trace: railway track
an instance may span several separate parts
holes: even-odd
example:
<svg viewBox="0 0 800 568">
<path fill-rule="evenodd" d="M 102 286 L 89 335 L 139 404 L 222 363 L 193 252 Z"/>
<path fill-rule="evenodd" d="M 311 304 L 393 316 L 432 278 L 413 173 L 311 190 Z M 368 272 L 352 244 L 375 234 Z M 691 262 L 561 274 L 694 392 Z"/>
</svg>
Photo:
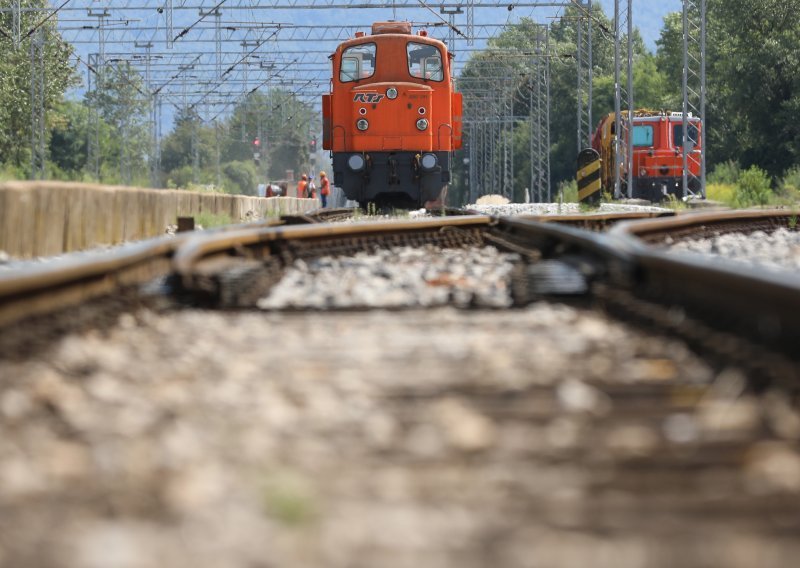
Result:
<svg viewBox="0 0 800 568">
<path fill-rule="evenodd" d="M 797 227 L 798 213 L 786 210 L 743 210 L 722 213 L 703 212 L 671 217 L 667 219 L 655 219 L 624 225 L 615 229 L 618 234 L 625 236 L 632 236 L 647 244 L 662 244 L 666 241 L 675 242 L 690 239 L 694 240 L 729 233 L 751 233 L 757 231 L 771 232 L 780 228 L 789 228 L 793 230 Z"/>
<path fill-rule="evenodd" d="M 375 214 L 366 214 L 359 208 L 321 208 L 302 215 L 288 215 L 282 217 L 283 222 L 290 225 L 301 224 L 312 224 L 349 221 L 372 221 L 379 220 L 383 215 Z M 447 217 L 479 214 L 476 212 L 468 209 L 447 207 L 429 209 L 426 213 L 424 217 Z M 392 215 L 387 213 L 386 218 Z"/>
<path fill-rule="evenodd" d="M 386 223 L 326 224 L 248 228 L 146 244 L 135 254 L 39 281 L 31 274 L 0 279 L 0 313 L 15 327 L 0 340 L 0 419 L 39 450 L 27 456 L 0 442 L 0 511 L 15 524 L 0 520 L 0 550 L 17 565 L 79 566 L 110 538 L 132 550 L 160 552 L 169 564 L 246 565 L 249 554 L 284 565 L 383 566 L 414 562 L 429 565 L 655 566 L 723 564 L 781 566 L 796 555 L 800 496 L 800 415 L 796 410 L 799 285 L 788 277 L 714 266 L 652 250 L 631 238 L 639 222 L 601 234 L 530 220 L 466 216 Z M 402 311 L 255 309 L 295 268 L 316 278 L 337 267 L 325 259 L 338 257 L 367 283 L 366 266 L 421 262 L 434 272 L 422 272 L 427 286 L 469 292 L 471 271 L 456 274 L 457 262 L 441 268 L 407 250 L 460 250 L 468 258 L 485 258 L 487 247 L 500 251 L 498 279 L 505 279 L 511 309 L 469 310 L 413 305 Z M 77 333 L 65 343 L 54 337 L 24 355 L 12 355 L 7 338 L 57 321 L 62 334 L 90 296 L 106 297 L 116 289 L 128 300 L 101 308 L 104 330 Z M 129 564 L 143 566 L 156 557 L 141 551 Z M 201 544 L 209 531 L 231 546 Z M 763 223 L 792 224 L 790 220 L 761 215 Z M 28 465 L 31 483 L 16 475 Z M 98 463 L 88 456 L 118 456 Z"/>
</svg>

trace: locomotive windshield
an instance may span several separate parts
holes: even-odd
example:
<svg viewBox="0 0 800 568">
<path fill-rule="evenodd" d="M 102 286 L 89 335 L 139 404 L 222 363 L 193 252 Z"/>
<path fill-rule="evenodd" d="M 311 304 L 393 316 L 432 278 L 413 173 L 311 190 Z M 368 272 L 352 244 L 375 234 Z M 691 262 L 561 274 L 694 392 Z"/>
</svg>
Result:
<svg viewBox="0 0 800 568">
<path fill-rule="evenodd" d="M 408 60 L 409 71 L 412 77 L 436 81 L 443 81 L 443 69 L 442 60 L 440 52 L 435 46 L 413 42 L 409 42 L 407 46 Z"/>
<path fill-rule="evenodd" d="M 646 147 L 653 146 L 654 133 L 654 129 L 652 125 L 635 125 L 633 129 L 633 146 Z"/>
<path fill-rule="evenodd" d="M 376 50 L 376 44 L 372 43 L 367 43 L 350 47 L 344 50 L 342 54 L 340 70 L 340 82 L 351 82 L 370 77 L 375 74 Z"/>
<path fill-rule="evenodd" d="M 683 124 L 678 124 L 673 126 L 673 145 L 679 148 L 684 144 L 683 128 Z M 699 128 L 694 124 L 688 124 L 688 130 L 689 146 L 693 148 L 698 145 L 699 135 Z"/>
</svg>

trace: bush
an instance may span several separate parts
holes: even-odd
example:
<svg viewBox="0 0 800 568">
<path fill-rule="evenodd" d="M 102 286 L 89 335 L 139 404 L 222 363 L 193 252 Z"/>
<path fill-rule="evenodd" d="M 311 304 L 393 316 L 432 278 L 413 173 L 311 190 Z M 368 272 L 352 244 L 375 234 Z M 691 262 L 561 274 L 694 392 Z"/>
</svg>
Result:
<svg viewBox="0 0 800 568">
<path fill-rule="evenodd" d="M 785 197 L 796 198 L 800 195 L 800 167 L 794 167 L 786 172 L 780 183 L 779 190 L 781 195 Z"/>
<path fill-rule="evenodd" d="M 741 174 L 737 187 L 737 204 L 741 207 L 747 207 L 755 205 L 762 206 L 768 204 L 773 195 L 771 188 L 770 178 L 766 172 L 756 166 L 753 166 Z"/>
<path fill-rule="evenodd" d="M 706 189 L 706 195 L 707 199 L 717 201 L 733 207 L 737 206 L 737 190 L 736 186 L 732 184 L 714 183 L 708 183 Z"/>
<path fill-rule="evenodd" d="M 19 167 L 8 164 L 0 164 L 0 181 L 26 180 L 29 178 L 28 173 L 23 167 L 19 166 Z"/>
<path fill-rule="evenodd" d="M 226 187 L 230 190 L 229 193 L 235 193 L 247 195 L 257 195 L 258 173 L 255 167 L 251 162 L 241 161 L 236 161 L 225 164 L 223 168 L 223 172 L 225 176 L 230 183 L 225 183 Z"/>
<path fill-rule="evenodd" d="M 187 189 L 193 180 L 193 170 L 191 165 L 185 165 L 169 172 L 166 184 L 168 188 Z"/>
<path fill-rule="evenodd" d="M 711 184 L 733 185 L 737 184 L 742 173 L 740 165 L 737 162 L 730 160 L 716 165 L 711 173 L 707 176 L 707 182 Z"/>
<path fill-rule="evenodd" d="M 557 196 L 561 196 L 561 201 L 567 203 L 574 203 L 578 201 L 578 192 L 577 181 L 574 179 L 559 182 L 557 190 Z"/>
</svg>

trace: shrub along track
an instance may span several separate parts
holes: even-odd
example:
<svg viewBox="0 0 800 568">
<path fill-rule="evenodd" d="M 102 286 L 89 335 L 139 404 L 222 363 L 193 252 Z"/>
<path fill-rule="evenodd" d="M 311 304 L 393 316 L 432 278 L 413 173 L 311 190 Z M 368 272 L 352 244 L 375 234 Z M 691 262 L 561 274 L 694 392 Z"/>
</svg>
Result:
<svg viewBox="0 0 800 568">
<path fill-rule="evenodd" d="M 714 268 L 652 252 L 625 239 L 521 220 L 496 220 L 480 216 L 407 222 L 242 229 L 192 237 L 174 244 L 152 243 L 152 259 L 132 254 L 104 268 L 147 280 L 160 273 L 161 283 L 138 293 L 134 279 L 78 271 L 40 281 L 0 281 L 19 300 L 44 310 L 33 290 L 46 297 L 78 300 L 68 283 L 92 282 L 92 294 L 104 294 L 122 284 L 129 301 L 93 302 L 104 316 L 111 346 L 136 354 L 159 353 L 167 370 L 123 359 L 103 368 L 102 332 L 57 345 L 52 368 L 32 357 L 9 354 L 0 369 L 0 400 L 3 420 L 24 448 L 41 428 L 53 428 L 60 442 L 23 459 L 0 443 L 0 516 L 15 522 L 1 522 L 0 552 L 16 565 L 108 565 L 108 542 L 116 543 L 118 565 L 242 565 L 332 566 L 479 565 L 536 566 L 780 565 L 797 553 L 800 459 L 797 452 L 798 416 L 791 403 L 797 389 L 798 289 L 791 280 Z M 405 246 L 494 247 L 519 255 L 511 282 L 515 310 L 245 314 L 295 261 Z M 167 290 L 173 303 L 238 309 L 234 314 L 199 311 L 158 311 Z M 18 472 L 47 453 L 51 486 L 32 475 L 27 484 Z M 16 323 L 3 337 L 22 336 L 32 321 L 44 330 L 54 317 L 43 315 Z M 589 308 L 592 304 L 641 327 L 632 335 Z M 131 437 L 115 446 L 98 426 L 112 424 Z M 114 414 L 98 413 L 93 399 L 116 401 Z M 255 497 L 268 518 L 259 525 L 250 508 Z M 92 448 L 96 470 L 83 463 L 82 443 Z M 253 400 L 252 406 L 230 406 L 240 390 Z M 18 374 L 34 382 L 32 396 L 14 379 Z M 151 305 L 151 309 L 121 316 L 113 310 Z M 259 497 L 244 490 L 258 476 Z M 218 381 L 227 367 L 238 380 Z M 86 309 L 62 311 L 62 322 Z M 0 310 L 10 322 L 14 314 L 4 302 Z M 705 356 L 699 363 L 683 344 Z M 113 367 L 125 381 L 115 385 Z M 204 367 L 219 369 L 205 379 Z M 151 453 L 167 452 L 161 463 Z"/>
</svg>

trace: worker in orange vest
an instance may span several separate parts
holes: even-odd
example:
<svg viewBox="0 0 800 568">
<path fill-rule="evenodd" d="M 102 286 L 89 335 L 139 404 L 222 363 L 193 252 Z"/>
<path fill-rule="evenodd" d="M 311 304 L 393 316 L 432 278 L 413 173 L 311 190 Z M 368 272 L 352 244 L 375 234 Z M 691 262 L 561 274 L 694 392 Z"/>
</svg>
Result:
<svg viewBox="0 0 800 568">
<path fill-rule="evenodd" d="M 306 191 L 308 183 L 307 181 L 307 177 L 304 173 L 298 183 L 297 188 L 297 198 L 306 198 Z"/>
<path fill-rule="evenodd" d="M 324 171 L 321 171 L 319 175 L 320 175 L 320 193 L 322 206 L 323 208 L 327 207 L 327 199 L 330 194 L 330 183 Z"/>
</svg>

